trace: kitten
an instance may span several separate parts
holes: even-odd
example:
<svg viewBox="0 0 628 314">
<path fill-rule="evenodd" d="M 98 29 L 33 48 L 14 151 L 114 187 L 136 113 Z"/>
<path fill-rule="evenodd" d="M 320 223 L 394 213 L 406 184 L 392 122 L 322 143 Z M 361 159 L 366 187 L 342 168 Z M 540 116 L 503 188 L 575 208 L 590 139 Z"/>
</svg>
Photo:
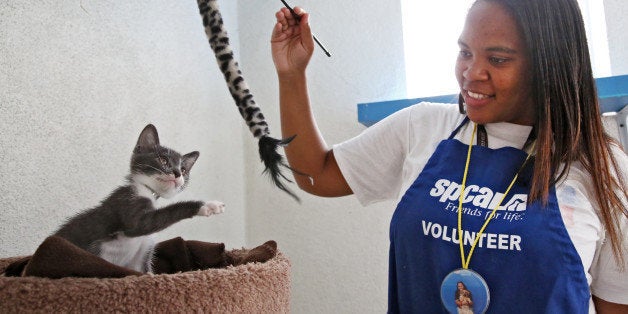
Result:
<svg viewBox="0 0 628 314">
<path fill-rule="evenodd" d="M 133 152 L 130 165 L 131 171 L 127 178 L 127 184 L 116 189 L 97 206 L 86 210 L 70 218 L 54 235 L 62 237 L 76 245 L 114 264 L 143 272 L 152 272 L 152 260 L 155 243 L 152 235 L 183 219 L 195 216 L 206 216 L 223 213 L 225 205 L 218 201 L 187 201 L 175 203 L 161 208 L 155 208 L 155 202 L 159 197 L 169 198 L 182 191 L 188 185 L 190 170 L 199 156 L 199 152 L 195 151 L 182 156 L 175 151 L 160 145 L 157 130 L 153 125 L 149 124 L 142 131 Z"/>
</svg>

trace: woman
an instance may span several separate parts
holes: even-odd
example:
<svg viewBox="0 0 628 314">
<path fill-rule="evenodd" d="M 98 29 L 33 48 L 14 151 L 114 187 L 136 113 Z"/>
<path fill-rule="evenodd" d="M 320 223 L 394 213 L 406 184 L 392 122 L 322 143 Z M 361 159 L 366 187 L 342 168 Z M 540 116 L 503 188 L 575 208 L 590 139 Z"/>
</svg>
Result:
<svg viewBox="0 0 628 314">
<path fill-rule="evenodd" d="M 455 302 L 457 309 L 458 314 L 473 314 L 473 306 L 472 295 L 470 291 L 466 287 L 462 281 L 458 281 L 455 293 Z"/>
<path fill-rule="evenodd" d="M 461 113 L 450 105 L 423 103 L 400 111 L 363 132 L 360 136 L 329 149 L 317 128 L 308 99 L 305 71 L 314 48 L 306 12 L 296 7 L 299 22 L 285 9 L 279 10 L 271 41 L 279 81 L 282 130 L 284 136 L 299 135 L 285 150 L 290 166 L 310 176 L 294 176 L 301 190 L 320 196 L 340 196 L 354 194 L 363 205 L 390 198 L 399 200 L 390 226 L 389 312 L 443 312 L 438 290 L 446 275 L 460 268 L 480 274 L 490 288 L 489 312 L 568 313 L 588 313 L 590 309 L 602 313 L 628 309 L 628 295 L 619 289 L 628 282 L 627 195 L 626 187 L 628 158 L 603 131 L 582 19 L 576 0 L 477 0 L 469 11 L 459 42 L 460 50 L 456 65 L 456 76 L 460 85 Z M 519 304 L 523 290 L 527 305 L 513 309 L 512 304 Z"/>
</svg>

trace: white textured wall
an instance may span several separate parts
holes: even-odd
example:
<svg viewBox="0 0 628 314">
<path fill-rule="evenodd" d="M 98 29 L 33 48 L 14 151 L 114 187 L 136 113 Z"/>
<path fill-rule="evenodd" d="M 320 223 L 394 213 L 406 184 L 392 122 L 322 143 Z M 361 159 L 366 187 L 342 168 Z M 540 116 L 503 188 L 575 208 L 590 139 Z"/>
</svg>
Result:
<svg viewBox="0 0 628 314">
<path fill-rule="evenodd" d="M 264 178 L 249 176 L 250 192 L 247 205 L 247 242 L 252 243 L 274 238 L 292 260 L 292 296 L 291 305 L 293 313 L 385 313 L 387 305 L 388 224 L 394 208 L 391 202 L 363 208 L 354 197 L 330 199 L 313 197 L 299 191 L 302 201 L 301 205 L 269 186 Z M 304 0 L 290 4 L 303 6 L 310 13 L 313 32 L 332 54 L 330 59 L 316 46 L 308 72 L 311 100 L 321 131 L 330 145 L 358 134 L 365 128 L 357 123 L 356 103 L 405 98 L 405 81 L 400 13 L 400 4 L 395 1 L 383 2 L 372 0 Z M 242 63 L 246 76 L 269 120 L 274 135 L 280 135 L 277 82 L 269 45 L 271 31 L 275 21 L 274 13 L 282 6 L 281 1 L 263 2 L 253 5 L 241 0 L 238 5 L 240 32 Z M 252 151 L 248 151 L 249 164 L 253 165 L 255 161 Z"/>
<path fill-rule="evenodd" d="M 626 32 L 628 29 L 628 2 L 625 0 L 604 0 L 605 13 L 607 26 L 607 33 L 609 45 L 609 51 L 611 59 L 611 71 L 612 75 L 624 75 L 628 74 L 628 42 Z"/>
<path fill-rule="evenodd" d="M 245 193 L 243 143 L 243 124 L 224 83 L 206 39 L 195 1 L 140 0 L 128 1 L 49 1 L 3 0 L 0 6 L 0 179 L 0 257 L 28 254 L 68 216 L 82 209 L 93 206 L 123 181 L 128 172 L 130 156 L 140 131 L 148 123 L 156 124 L 162 144 L 184 153 L 198 149 L 201 155 L 191 173 L 192 183 L 177 199 L 223 200 L 228 206 L 225 214 L 209 218 L 199 217 L 184 221 L 164 231 L 163 237 L 181 235 L 185 238 L 225 243 L 229 247 L 245 246 Z M 229 16 L 233 28 L 237 23 L 234 1 L 223 1 L 224 13 Z"/>
</svg>

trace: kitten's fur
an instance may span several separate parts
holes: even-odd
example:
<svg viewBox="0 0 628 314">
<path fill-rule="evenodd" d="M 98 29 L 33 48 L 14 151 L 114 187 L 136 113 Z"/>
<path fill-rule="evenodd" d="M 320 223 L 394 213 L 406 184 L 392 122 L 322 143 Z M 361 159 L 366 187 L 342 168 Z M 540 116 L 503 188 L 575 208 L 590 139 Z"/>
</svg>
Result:
<svg viewBox="0 0 628 314">
<path fill-rule="evenodd" d="M 131 172 L 127 179 L 127 184 L 116 189 L 96 207 L 88 209 L 69 219 L 55 234 L 64 238 L 78 246 L 114 264 L 143 272 L 151 272 L 153 251 L 155 243 L 152 237 L 155 233 L 183 219 L 195 216 L 208 216 L 224 212 L 224 204 L 218 201 L 186 201 L 176 203 L 157 209 L 154 203 L 159 197 L 170 198 L 184 189 L 188 183 L 190 170 L 199 156 L 197 151 L 183 155 L 160 145 L 156 128 L 149 123 L 140 134 L 131 159 Z"/>
</svg>

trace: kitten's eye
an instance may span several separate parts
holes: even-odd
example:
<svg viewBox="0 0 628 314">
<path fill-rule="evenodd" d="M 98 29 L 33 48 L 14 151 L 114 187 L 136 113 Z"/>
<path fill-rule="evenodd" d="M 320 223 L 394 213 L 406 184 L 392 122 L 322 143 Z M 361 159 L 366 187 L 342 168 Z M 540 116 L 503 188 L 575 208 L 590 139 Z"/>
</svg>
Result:
<svg viewBox="0 0 628 314">
<path fill-rule="evenodd" d="M 183 168 L 181 168 L 181 173 L 182 175 L 186 175 L 187 173 L 187 169 Z"/>
<path fill-rule="evenodd" d="M 167 166 L 168 165 L 168 161 L 163 157 L 159 157 L 159 161 L 163 166 Z"/>
</svg>

